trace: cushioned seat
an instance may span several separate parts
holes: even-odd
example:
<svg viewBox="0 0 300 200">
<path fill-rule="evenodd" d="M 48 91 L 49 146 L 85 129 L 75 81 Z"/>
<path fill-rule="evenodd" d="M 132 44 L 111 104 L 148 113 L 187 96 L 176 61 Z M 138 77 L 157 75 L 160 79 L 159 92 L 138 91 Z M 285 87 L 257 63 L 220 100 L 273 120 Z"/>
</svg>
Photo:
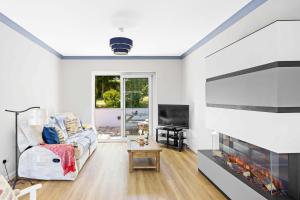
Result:
<svg viewBox="0 0 300 200">
<path fill-rule="evenodd" d="M 77 134 L 78 136 L 87 138 L 87 140 L 88 138 L 91 144 L 95 142 L 96 142 L 97 138 L 97 136 L 94 131 L 93 129 L 88 129 L 86 130 L 81 132 Z"/>
<path fill-rule="evenodd" d="M 68 144 L 77 144 L 77 147 L 75 149 L 75 155 L 76 159 L 82 158 L 80 157 L 88 151 L 91 144 L 89 139 L 85 137 L 80 136 L 80 135 L 77 134 L 73 136 L 68 138 L 66 142 Z"/>
<path fill-rule="evenodd" d="M 59 136 L 59 141 L 63 144 L 71 144 L 75 146 L 76 171 L 64 175 L 64 170 L 61 164 L 55 161 L 60 160 L 58 155 L 38 144 L 42 143 L 37 140 L 28 140 L 33 138 L 32 130 L 28 128 L 27 121 L 21 122 L 20 136 L 18 141 L 19 149 L 23 152 L 20 156 L 19 165 L 19 176 L 33 179 L 54 180 L 74 180 L 88 159 L 92 154 L 97 147 L 97 132 L 93 128 L 85 130 L 82 128 L 78 129 L 76 133 L 69 134 L 65 126 L 66 118 L 74 119 L 75 115 L 71 113 L 63 113 L 61 114 L 56 114 L 50 117 L 47 124 L 45 124 L 45 127 L 53 127 L 57 130 L 60 130 Z M 77 122 L 78 125 L 78 119 Z"/>
</svg>

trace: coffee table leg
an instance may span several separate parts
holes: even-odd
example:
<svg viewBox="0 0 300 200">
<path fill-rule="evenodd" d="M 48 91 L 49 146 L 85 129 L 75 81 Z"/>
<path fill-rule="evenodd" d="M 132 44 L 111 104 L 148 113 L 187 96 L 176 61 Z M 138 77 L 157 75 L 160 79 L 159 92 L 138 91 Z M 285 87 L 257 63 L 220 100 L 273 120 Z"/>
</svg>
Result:
<svg viewBox="0 0 300 200">
<path fill-rule="evenodd" d="M 160 171 L 160 152 L 157 152 L 156 157 L 156 169 L 159 173 Z"/>
<path fill-rule="evenodd" d="M 131 151 L 129 154 L 129 172 L 132 172 L 133 170 L 133 154 Z"/>
</svg>

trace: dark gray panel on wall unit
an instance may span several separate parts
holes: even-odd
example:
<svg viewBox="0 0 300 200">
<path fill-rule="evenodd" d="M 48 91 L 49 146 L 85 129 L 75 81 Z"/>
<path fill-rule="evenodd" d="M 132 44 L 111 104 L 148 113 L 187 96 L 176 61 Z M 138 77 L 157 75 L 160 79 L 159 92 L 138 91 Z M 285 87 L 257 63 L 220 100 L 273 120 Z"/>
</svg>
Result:
<svg viewBox="0 0 300 200">
<path fill-rule="evenodd" d="M 215 107 L 233 109 L 250 110 L 268 112 L 300 112 L 300 62 L 296 61 L 281 61 L 279 62 L 271 63 L 264 65 L 219 76 L 207 79 L 206 84 L 206 102 L 208 107 Z"/>
<path fill-rule="evenodd" d="M 211 81 L 206 83 L 206 97 L 207 103 L 214 104 L 238 105 L 259 106 L 271 106 L 273 107 L 277 105 L 277 74 L 275 68 L 272 69 L 245 74 L 228 78 L 220 79 L 215 81 Z"/>
<path fill-rule="evenodd" d="M 294 68 L 296 67 L 290 67 L 286 68 L 276 68 L 278 76 L 278 105 L 284 107 L 298 107 L 300 104 L 300 67 Z"/>
</svg>

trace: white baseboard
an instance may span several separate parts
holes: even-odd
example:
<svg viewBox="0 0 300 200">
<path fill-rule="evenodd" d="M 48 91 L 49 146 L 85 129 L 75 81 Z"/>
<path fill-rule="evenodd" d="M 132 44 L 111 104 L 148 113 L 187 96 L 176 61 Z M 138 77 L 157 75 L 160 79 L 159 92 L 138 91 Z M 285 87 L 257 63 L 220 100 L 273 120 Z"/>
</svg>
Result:
<svg viewBox="0 0 300 200">
<path fill-rule="evenodd" d="M 197 154 L 197 149 L 193 147 L 190 147 L 189 145 L 190 150 Z"/>
</svg>

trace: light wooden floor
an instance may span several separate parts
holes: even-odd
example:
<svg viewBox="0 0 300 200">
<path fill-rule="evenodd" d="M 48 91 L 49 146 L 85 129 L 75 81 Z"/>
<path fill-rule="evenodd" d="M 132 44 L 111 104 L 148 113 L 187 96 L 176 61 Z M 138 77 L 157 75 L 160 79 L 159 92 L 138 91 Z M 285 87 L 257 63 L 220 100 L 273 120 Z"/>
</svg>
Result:
<svg viewBox="0 0 300 200">
<path fill-rule="evenodd" d="M 141 170 L 128 173 L 128 157 L 126 143 L 99 143 L 98 147 L 94 154 L 87 162 L 75 181 L 40 181 L 43 185 L 42 189 L 38 192 L 38 200 L 59 200 L 63 199 L 82 200 L 177 200 L 217 200 L 226 199 L 208 180 L 197 171 L 196 160 L 196 155 L 190 151 L 180 152 L 164 148 L 161 154 L 161 172 L 159 173 L 153 170 Z"/>
</svg>

